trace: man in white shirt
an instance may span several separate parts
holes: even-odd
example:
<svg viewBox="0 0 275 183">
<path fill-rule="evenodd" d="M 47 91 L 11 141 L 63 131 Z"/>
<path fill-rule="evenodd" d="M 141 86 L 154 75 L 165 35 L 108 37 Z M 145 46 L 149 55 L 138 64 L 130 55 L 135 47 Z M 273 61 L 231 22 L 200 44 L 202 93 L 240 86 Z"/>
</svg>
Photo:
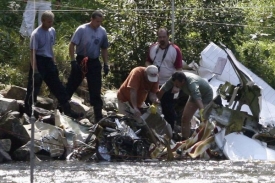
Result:
<svg viewBox="0 0 275 183">
<path fill-rule="evenodd" d="M 167 29 L 165 28 L 159 28 L 157 32 L 158 40 L 158 42 L 153 44 L 150 46 L 145 65 L 147 66 L 152 64 L 157 66 L 159 70 L 159 86 L 161 86 L 171 77 L 174 72 L 183 70 L 182 69 L 182 54 L 180 48 L 175 44 L 174 44 L 169 41 L 169 34 Z M 176 118 L 176 114 L 174 108 L 174 96 L 173 89 L 171 89 L 171 91 L 166 92 L 163 96 L 161 100 L 162 113 L 164 114 L 164 119 L 168 122 L 171 126 L 173 130 L 175 120 Z"/>
</svg>

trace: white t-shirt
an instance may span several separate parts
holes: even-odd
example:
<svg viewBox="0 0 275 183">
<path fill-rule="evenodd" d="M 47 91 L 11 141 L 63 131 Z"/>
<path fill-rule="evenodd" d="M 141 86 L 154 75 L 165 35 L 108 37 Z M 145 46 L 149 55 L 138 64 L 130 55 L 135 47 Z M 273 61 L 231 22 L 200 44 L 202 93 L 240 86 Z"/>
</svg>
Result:
<svg viewBox="0 0 275 183">
<path fill-rule="evenodd" d="M 151 46 L 149 50 L 149 54 L 147 58 L 147 61 L 156 66 L 159 67 L 159 85 L 161 85 L 165 83 L 171 76 L 176 70 L 182 68 L 182 55 L 180 50 L 178 46 L 174 44 L 170 44 L 168 48 L 164 49 L 160 48 L 158 43 L 156 43 Z"/>
</svg>

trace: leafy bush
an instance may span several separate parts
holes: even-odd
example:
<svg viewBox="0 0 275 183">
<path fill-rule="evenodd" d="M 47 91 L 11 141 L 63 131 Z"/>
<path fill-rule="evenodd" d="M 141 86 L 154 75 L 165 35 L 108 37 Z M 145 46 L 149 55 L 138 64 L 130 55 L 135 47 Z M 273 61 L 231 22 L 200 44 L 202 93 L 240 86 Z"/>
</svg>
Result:
<svg viewBox="0 0 275 183">
<path fill-rule="evenodd" d="M 27 80 L 26 81 L 26 77 L 25 73 L 22 72 L 16 68 L 14 68 L 10 65 L 6 64 L 0 64 L 0 82 L 1 84 L 5 84 L 9 85 L 10 84 L 20 86 L 24 86 Z"/>
<path fill-rule="evenodd" d="M 274 61 L 275 59 L 275 53 L 272 51 L 275 50 L 275 43 L 271 42 L 269 43 L 265 41 L 254 41 L 252 42 L 246 42 L 240 47 L 239 48 L 240 58 L 243 64 L 251 70 L 265 81 L 271 85 L 271 87 L 275 88 L 275 82 L 274 78 L 275 70 L 274 71 L 275 65 Z"/>
<path fill-rule="evenodd" d="M 264 79 L 274 87 L 275 80 L 273 76 L 275 70 L 273 62 L 274 58 L 272 51 L 274 47 L 270 40 L 274 34 L 275 29 L 268 29 L 274 26 L 275 20 L 272 15 L 274 10 L 275 0 L 268 1 L 262 0 L 258 1 L 206 0 L 202 1 L 196 0 L 175 0 L 174 41 L 181 48 L 184 59 L 187 63 L 194 61 L 199 61 L 200 53 L 210 41 L 217 43 L 221 42 L 233 51 L 238 60 L 242 61 L 249 68 Z M 56 54 L 61 80 L 65 82 L 70 69 L 68 54 L 68 45 L 72 35 L 77 27 L 82 24 L 90 21 L 90 17 L 92 12 L 97 9 L 102 9 L 105 15 L 105 19 L 103 25 L 107 31 L 110 43 L 109 54 L 109 61 L 111 65 L 111 73 L 104 80 L 104 87 L 118 88 L 127 76 L 131 69 L 135 67 L 144 65 L 149 45 L 157 40 L 156 32 L 159 27 L 164 26 L 172 30 L 172 18 L 171 1 L 155 0 L 138 1 L 134 0 L 101 0 L 95 1 L 80 0 L 76 1 L 62 1 L 62 6 L 57 10 L 53 3 L 53 8 L 55 16 L 54 26 L 57 32 L 57 39 L 55 47 Z M 23 77 L 18 77 L 19 81 L 15 81 L 15 78 L 7 76 L 4 71 L 1 82 L 14 82 L 26 86 L 26 81 L 23 83 L 21 79 L 26 78 L 29 65 L 29 50 L 28 48 L 29 40 L 20 38 L 19 30 L 25 5 L 22 1 L 14 1 L 9 0 L 0 2 L 0 8 L 3 12 L 0 21 L 0 64 L 16 69 Z M 256 33 L 266 33 L 272 35 L 269 37 L 256 42 L 248 35 Z M 7 69 L 12 75 L 12 69 Z"/>
</svg>

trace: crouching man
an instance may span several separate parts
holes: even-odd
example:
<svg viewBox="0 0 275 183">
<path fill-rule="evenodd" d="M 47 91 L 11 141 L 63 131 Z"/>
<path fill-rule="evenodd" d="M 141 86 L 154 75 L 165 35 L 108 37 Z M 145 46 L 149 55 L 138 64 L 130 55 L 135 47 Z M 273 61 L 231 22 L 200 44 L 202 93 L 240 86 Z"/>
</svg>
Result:
<svg viewBox="0 0 275 183">
<path fill-rule="evenodd" d="M 132 70 L 126 79 L 120 87 L 117 94 L 118 102 L 118 112 L 122 114 L 129 114 L 126 112 L 129 108 L 129 104 L 132 109 L 131 113 L 133 113 L 135 117 L 140 117 L 141 113 L 140 109 L 142 105 L 146 99 L 148 94 L 149 94 L 149 98 L 152 102 L 153 103 L 157 102 L 157 98 L 156 94 L 158 91 L 159 80 L 158 73 L 158 69 L 155 65 L 151 65 L 147 67 L 137 67 Z"/>
<path fill-rule="evenodd" d="M 178 89 L 182 90 L 185 94 L 189 95 L 189 98 L 184 108 L 181 120 L 182 136 L 182 140 L 187 140 L 190 136 L 190 122 L 195 112 L 199 109 L 200 111 L 201 120 L 204 120 L 202 119 L 204 107 L 212 101 L 213 97 L 213 91 L 211 87 L 208 82 L 199 76 L 192 73 L 185 73 L 181 71 L 176 71 L 172 76 L 167 82 L 163 85 L 158 93 L 158 97 L 160 100 L 164 93 L 169 91 L 170 89 L 174 87 L 174 90 L 178 90 Z"/>
</svg>

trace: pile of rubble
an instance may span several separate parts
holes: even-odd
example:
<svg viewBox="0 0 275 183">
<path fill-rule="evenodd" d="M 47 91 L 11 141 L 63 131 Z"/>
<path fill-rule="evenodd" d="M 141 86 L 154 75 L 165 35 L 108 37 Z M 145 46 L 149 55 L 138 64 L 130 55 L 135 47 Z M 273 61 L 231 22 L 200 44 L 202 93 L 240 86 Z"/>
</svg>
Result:
<svg viewBox="0 0 275 183">
<path fill-rule="evenodd" d="M 167 123 L 159 114 L 153 115 L 146 111 L 144 115 L 148 118 L 143 124 L 137 123 L 134 117 L 116 114 L 116 91 L 107 90 L 103 96 L 104 104 L 104 109 L 103 113 L 105 117 L 99 123 L 94 123 L 93 111 L 91 107 L 83 104 L 84 100 L 78 97 L 74 96 L 70 104 L 73 110 L 85 114 L 83 119 L 73 119 L 63 114 L 57 109 L 55 109 L 55 100 L 50 98 L 42 97 L 38 97 L 38 101 L 33 109 L 33 115 L 30 117 L 23 113 L 24 110 L 23 103 L 25 88 L 14 86 L 10 86 L 1 91 L 0 104 L 0 111 L 1 115 L 0 120 L 0 153 L 1 161 L 28 161 L 30 158 L 30 147 L 31 123 L 34 123 L 34 151 L 38 159 L 42 160 L 49 159 L 72 160 L 72 159 L 83 160 L 105 160 L 109 161 L 114 160 L 140 160 L 148 159 L 156 148 L 160 148 L 164 149 L 171 139 L 172 135 L 171 127 Z M 151 147 L 156 145 L 160 147 Z"/>
<path fill-rule="evenodd" d="M 152 114 L 149 106 L 145 108 L 142 116 L 138 119 L 130 115 L 125 116 L 116 113 L 117 109 L 116 91 L 108 90 L 102 96 L 104 103 L 104 118 L 96 124 L 94 120 L 93 110 L 88 104 L 87 91 L 80 87 L 76 94 L 81 97 L 73 96 L 70 104 L 73 110 L 84 114 L 83 119 L 73 119 L 61 113 L 56 108 L 56 101 L 52 98 L 38 97 L 38 101 L 33 109 L 33 115 L 30 117 L 24 114 L 23 100 L 26 92 L 25 88 L 14 86 L 7 87 L 1 91 L 0 102 L 0 162 L 11 161 L 30 161 L 31 133 L 31 125 L 34 124 L 34 141 L 33 148 L 37 159 L 42 160 L 56 159 L 61 160 L 106 161 L 122 161 L 167 160 L 192 158 L 209 160 L 210 159 L 251 160 L 275 160 L 275 131 L 274 127 L 275 119 L 274 114 L 269 112 L 275 110 L 275 91 L 264 82 L 259 79 L 237 61 L 231 51 L 226 48 L 222 49 L 212 43 L 202 52 L 202 59 L 199 66 L 193 63 L 188 66 L 193 69 L 184 72 L 194 72 L 208 80 L 215 94 L 215 99 L 204 109 L 204 121 L 199 121 L 194 115 L 192 134 L 190 138 L 181 142 L 177 137 L 180 127 L 176 125 L 174 131 L 164 119 L 159 109 L 157 113 Z M 175 107 L 180 111 L 184 106 L 184 98 L 179 99 L 180 106 Z M 257 80 L 255 83 L 251 76 Z M 270 101 L 265 97 L 270 96 Z"/>
</svg>

